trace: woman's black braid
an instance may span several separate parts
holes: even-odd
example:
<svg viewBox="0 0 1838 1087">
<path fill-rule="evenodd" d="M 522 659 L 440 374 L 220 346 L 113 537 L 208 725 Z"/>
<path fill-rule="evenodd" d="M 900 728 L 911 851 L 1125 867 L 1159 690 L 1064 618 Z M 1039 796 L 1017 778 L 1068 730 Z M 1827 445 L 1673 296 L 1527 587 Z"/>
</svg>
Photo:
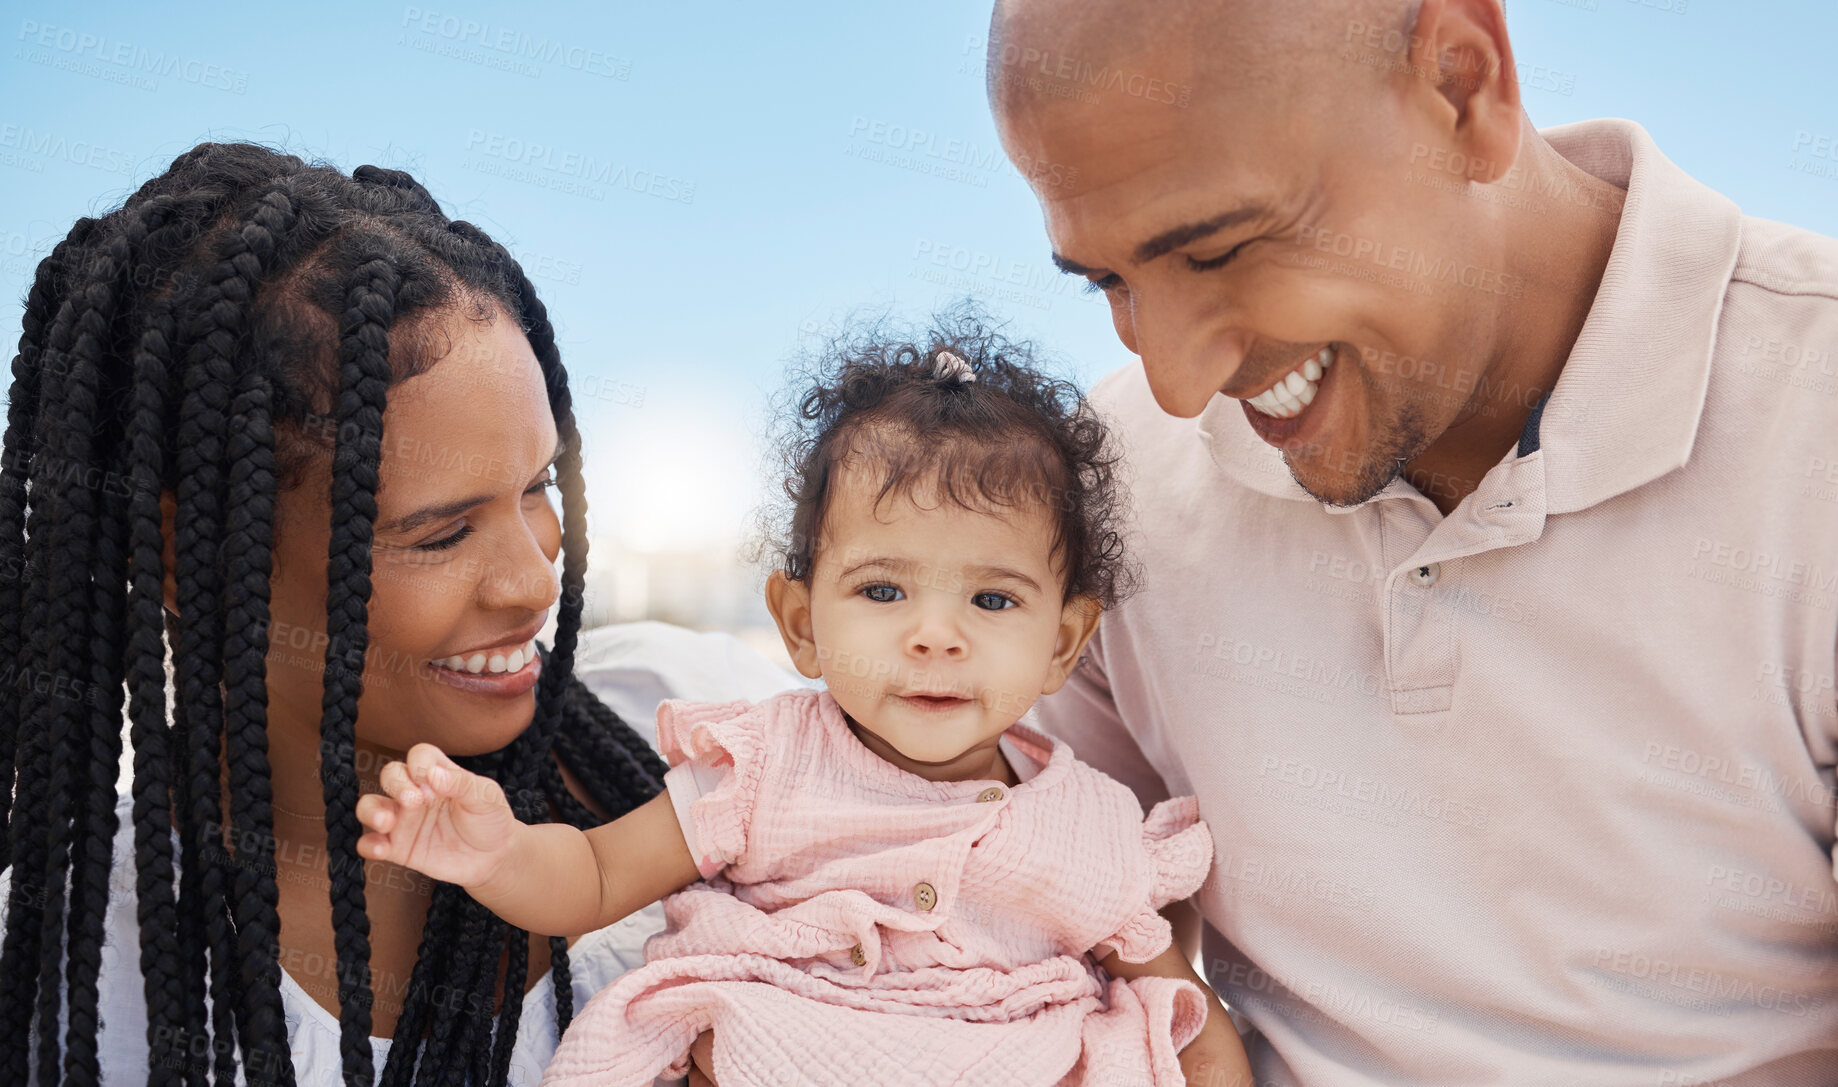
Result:
<svg viewBox="0 0 1838 1087">
<path fill-rule="evenodd" d="M 563 501 L 562 596 L 530 727 L 503 750 L 464 761 L 501 782 L 522 818 L 594 826 L 601 820 L 565 788 L 559 758 L 596 808 L 620 816 L 658 793 L 665 767 L 653 751 L 573 676 L 586 557 L 584 481 L 567 380 L 546 311 L 514 258 L 470 223 L 452 222 L 409 174 L 366 165 L 347 175 L 254 145 L 208 143 L 189 150 L 109 215 L 81 219 L 38 268 L 25 301 L 0 460 L 0 655 L 14 668 L 0 685 L 0 762 L 14 775 L 0 805 L 0 844 L 12 869 L 0 955 L 0 1082 L 99 1083 L 97 985 L 116 824 L 123 685 L 132 751 L 133 864 L 150 1084 L 293 1083 L 281 996 L 265 673 L 274 516 L 317 438 L 310 423 L 335 416 L 322 759 L 346 1084 L 371 1083 L 369 952 L 362 863 L 356 856 L 354 744 L 369 595 L 370 538 L 387 389 L 433 364 L 389 335 L 418 317 L 475 300 L 493 304 L 524 327 L 539 363 L 565 452 L 556 467 Z M 528 934 L 499 922 L 456 886 L 436 884 L 382 1083 L 506 1083 L 528 967 Z M 565 942 L 550 941 L 558 1023 L 565 1028 L 574 1008 Z M 162 491 L 174 500 L 173 570 L 163 564 Z M 176 584 L 175 618 L 162 606 L 167 576 Z M 495 995 L 499 963 L 509 955 L 502 997 Z M 65 1014 L 67 1032 L 41 1029 Z"/>
</svg>

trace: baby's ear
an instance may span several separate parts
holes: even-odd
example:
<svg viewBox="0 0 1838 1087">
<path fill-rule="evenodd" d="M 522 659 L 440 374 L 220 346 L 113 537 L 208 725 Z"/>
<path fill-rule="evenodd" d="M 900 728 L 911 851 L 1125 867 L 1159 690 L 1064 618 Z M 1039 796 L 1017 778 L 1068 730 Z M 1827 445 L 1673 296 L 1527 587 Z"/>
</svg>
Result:
<svg viewBox="0 0 1838 1087">
<path fill-rule="evenodd" d="M 1063 685 L 1076 665 L 1087 644 L 1098 628 L 1102 613 L 1102 604 L 1097 598 L 1089 596 L 1074 596 L 1066 600 L 1062 607 L 1061 619 L 1053 655 L 1042 694 L 1051 694 Z"/>
<path fill-rule="evenodd" d="M 765 587 L 766 604 L 777 625 L 788 654 L 800 673 L 808 678 L 821 678 L 820 657 L 812 629 L 809 584 L 791 579 L 781 570 L 774 570 L 767 579 Z"/>
</svg>

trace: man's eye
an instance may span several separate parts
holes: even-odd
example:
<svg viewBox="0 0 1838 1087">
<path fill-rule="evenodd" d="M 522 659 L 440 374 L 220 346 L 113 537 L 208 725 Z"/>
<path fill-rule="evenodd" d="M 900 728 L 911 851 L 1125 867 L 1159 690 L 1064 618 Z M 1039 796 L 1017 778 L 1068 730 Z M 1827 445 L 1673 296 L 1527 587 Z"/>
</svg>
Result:
<svg viewBox="0 0 1838 1087">
<path fill-rule="evenodd" d="M 1113 273 L 1096 280 L 1089 280 L 1083 289 L 1085 294 L 1102 292 L 1107 293 L 1122 286 L 1120 277 Z"/>
<path fill-rule="evenodd" d="M 1233 259 L 1251 241 L 1247 240 L 1234 247 L 1218 257 L 1201 260 L 1196 259 L 1191 256 L 1186 257 L 1189 268 L 1194 271 L 1207 271 L 1221 267 Z"/>
<path fill-rule="evenodd" d="M 896 587 L 885 584 L 868 585 L 859 591 L 873 602 L 884 603 L 894 602 L 902 597 L 901 591 Z"/>
<path fill-rule="evenodd" d="M 982 592 L 973 597 L 973 602 L 976 606 L 985 610 L 1002 610 L 1015 605 L 1015 600 L 1003 594 L 994 592 Z"/>
</svg>

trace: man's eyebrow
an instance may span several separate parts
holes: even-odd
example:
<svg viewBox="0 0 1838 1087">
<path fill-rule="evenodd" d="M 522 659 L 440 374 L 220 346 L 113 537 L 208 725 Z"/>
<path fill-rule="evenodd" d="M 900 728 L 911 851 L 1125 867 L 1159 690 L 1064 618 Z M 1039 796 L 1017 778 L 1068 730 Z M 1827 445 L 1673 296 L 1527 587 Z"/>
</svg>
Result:
<svg viewBox="0 0 1838 1087">
<path fill-rule="evenodd" d="M 1266 215 L 1266 209 L 1257 205 L 1246 205 L 1201 221 L 1180 225 L 1155 236 L 1138 247 L 1134 254 L 1134 262 L 1141 265 L 1176 249 L 1222 230 Z"/>
<path fill-rule="evenodd" d="M 1139 265 L 1155 259 L 1167 253 L 1229 227 L 1264 216 L 1267 210 L 1259 205 L 1247 205 L 1205 220 L 1180 225 L 1160 233 L 1139 246 L 1133 256 L 1133 263 Z M 1069 259 L 1055 251 L 1051 255 L 1052 263 L 1063 272 L 1074 275 L 1089 276 L 1097 274 L 1098 270 Z"/>
<path fill-rule="evenodd" d="M 389 533 L 410 532 L 464 512 L 489 500 L 490 495 L 480 495 L 422 508 L 374 528 L 375 533 Z M 555 449 L 545 468 L 553 465 L 564 452 L 565 442 L 559 436 Z"/>
</svg>

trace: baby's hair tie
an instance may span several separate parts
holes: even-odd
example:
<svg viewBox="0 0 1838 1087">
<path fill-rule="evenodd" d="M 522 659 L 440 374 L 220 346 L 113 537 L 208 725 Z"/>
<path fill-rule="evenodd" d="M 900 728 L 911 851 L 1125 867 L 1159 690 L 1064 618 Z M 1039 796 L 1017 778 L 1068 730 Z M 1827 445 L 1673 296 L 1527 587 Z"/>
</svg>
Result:
<svg viewBox="0 0 1838 1087">
<path fill-rule="evenodd" d="M 934 375 L 939 379 L 954 384 L 960 384 L 976 381 L 976 375 L 968 362 L 960 356 L 948 350 L 940 350 L 934 360 Z"/>
</svg>

